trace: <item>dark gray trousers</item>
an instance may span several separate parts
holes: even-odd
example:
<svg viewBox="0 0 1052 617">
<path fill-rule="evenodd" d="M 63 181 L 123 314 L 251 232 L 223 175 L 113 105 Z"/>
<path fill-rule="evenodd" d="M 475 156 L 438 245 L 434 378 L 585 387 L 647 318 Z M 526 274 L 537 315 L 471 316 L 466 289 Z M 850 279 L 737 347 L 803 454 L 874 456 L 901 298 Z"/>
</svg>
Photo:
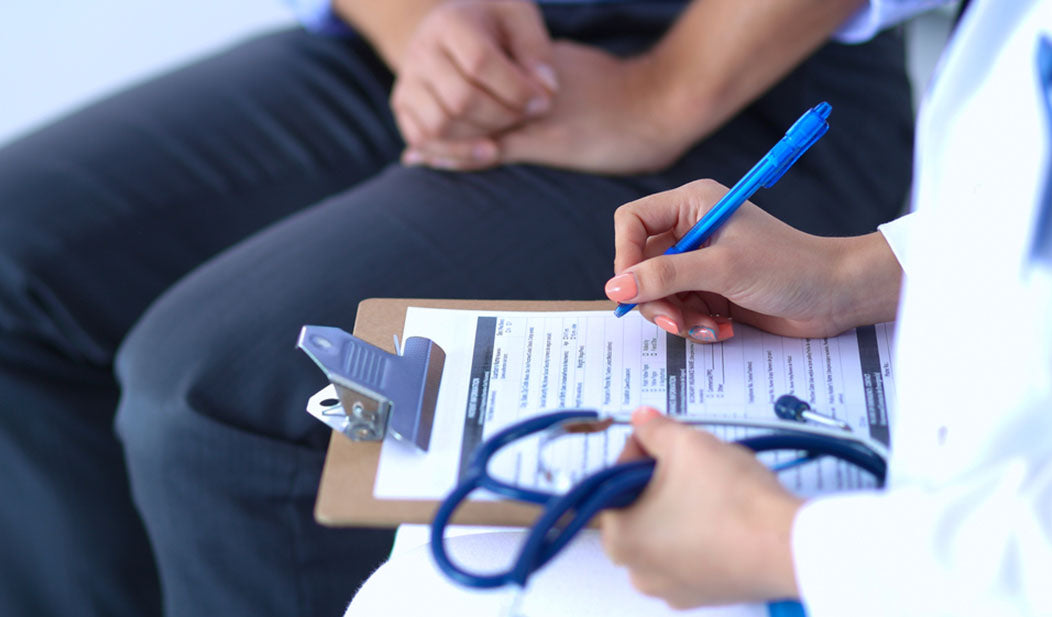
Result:
<svg viewBox="0 0 1052 617">
<path fill-rule="evenodd" d="M 533 166 L 510 166 L 470 175 L 401 167 L 396 162 L 402 145 L 386 105 L 392 78 L 359 38 L 330 39 L 290 31 L 264 36 L 93 105 L 0 150 L 0 615 L 336 615 L 389 548 L 389 531 L 320 528 L 312 519 L 312 507 L 329 430 L 303 413 L 306 398 L 324 384 L 322 376 L 292 345 L 302 323 L 352 327 L 358 301 L 373 296 L 552 299 L 599 299 L 612 264 L 612 210 L 621 203 L 701 177 L 734 183 L 804 110 L 822 99 L 833 103 L 832 130 L 779 184 L 756 201 L 793 225 L 824 235 L 864 233 L 898 212 L 908 185 L 912 120 L 900 38 L 892 34 L 860 47 L 829 45 L 723 129 L 660 173 L 628 177 L 587 175 Z M 548 9 L 552 32 L 628 54 L 654 42 L 676 11 L 657 2 L 633 7 Z"/>
</svg>

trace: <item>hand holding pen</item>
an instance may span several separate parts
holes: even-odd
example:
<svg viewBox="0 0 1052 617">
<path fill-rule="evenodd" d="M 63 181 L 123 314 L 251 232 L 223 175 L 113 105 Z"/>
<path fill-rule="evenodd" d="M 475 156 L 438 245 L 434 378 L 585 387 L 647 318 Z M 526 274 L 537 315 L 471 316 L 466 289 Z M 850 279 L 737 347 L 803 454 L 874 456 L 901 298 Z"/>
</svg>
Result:
<svg viewBox="0 0 1052 617">
<path fill-rule="evenodd" d="M 825 238 L 803 233 L 785 224 L 715 181 L 701 180 L 623 205 L 615 214 L 615 276 L 605 285 L 608 298 L 623 303 L 636 303 L 643 316 L 667 331 L 704 343 L 721 341 L 733 335 L 733 322 L 741 322 L 782 335 L 806 337 L 829 336 L 858 325 L 893 319 L 902 270 L 879 232 L 853 238 Z M 701 250 L 675 251 L 674 245 L 706 221 L 717 221 L 700 241 Z M 727 203 L 733 204 L 719 216 L 714 215 Z"/>
<path fill-rule="evenodd" d="M 808 149 L 822 137 L 828 129 L 827 119 L 831 111 L 831 106 L 824 102 L 805 112 L 789 129 L 784 137 L 681 237 L 664 251 L 664 255 L 673 255 L 700 248 L 716 230 L 728 220 L 740 206 L 760 188 L 771 188 L 799 158 Z M 616 317 L 622 317 L 634 308 L 634 304 L 622 303 L 615 310 Z"/>
</svg>

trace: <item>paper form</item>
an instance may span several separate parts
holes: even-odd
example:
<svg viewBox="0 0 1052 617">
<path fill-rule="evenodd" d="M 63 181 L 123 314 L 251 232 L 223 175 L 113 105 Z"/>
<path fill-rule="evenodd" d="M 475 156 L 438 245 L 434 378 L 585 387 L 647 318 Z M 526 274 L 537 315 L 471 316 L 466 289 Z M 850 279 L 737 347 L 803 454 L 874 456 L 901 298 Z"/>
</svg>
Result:
<svg viewBox="0 0 1052 617">
<path fill-rule="evenodd" d="M 410 308 L 407 312 L 403 336 L 424 336 L 436 342 L 447 353 L 429 451 L 425 453 L 390 439 L 383 444 L 374 492 L 378 499 L 441 499 L 456 483 L 475 446 L 506 425 L 532 415 L 565 408 L 585 408 L 614 413 L 647 404 L 673 416 L 710 415 L 732 418 L 776 419 L 772 404 L 782 394 L 794 394 L 822 413 L 844 420 L 856 431 L 888 443 L 887 401 L 893 400 L 892 324 L 863 327 L 831 338 L 797 339 L 769 334 L 735 323 L 735 337 L 723 343 L 699 345 L 664 332 L 634 312 L 618 319 L 609 312 L 511 312 Z M 563 481 L 572 481 L 615 461 L 631 429 L 615 426 L 604 433 L 555 441 L 543 455 L 547 465 L 558 467 Z M 787 488 L 799 494 L 875 486 L 872 476 L 828 456 L 820 462 L 797 467 L 778 475 Z M 525 486 L 548 487 L 538 469 L 538 448 L 523 447 L 496 462 L 491 471 Z M 731 441 L 748 435 L 756 429 L 711 427 L 716 436 Z M 771 453 L 763 459 L 769 463 L 796 457 L 793 453 Z"/>
</svg>

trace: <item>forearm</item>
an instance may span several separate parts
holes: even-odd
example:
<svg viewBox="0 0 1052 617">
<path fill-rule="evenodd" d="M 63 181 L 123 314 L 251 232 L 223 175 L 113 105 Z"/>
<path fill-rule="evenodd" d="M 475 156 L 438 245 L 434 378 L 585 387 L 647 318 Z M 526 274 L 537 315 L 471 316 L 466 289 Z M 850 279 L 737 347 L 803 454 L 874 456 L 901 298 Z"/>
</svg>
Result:
<svg viewBox="0 0 1052 617">
<path fill-rule="evenodd" d="M 864 0 L 695 0 L 661 41 L 640 59 L 655 80 L 653 86 L 660 99 L 657 104 L 665 112 L 661 115 L 677 125 L 670 128 L 671 134 L 686 135 L 692 142 L 710 133 L 787 74 L 828 39 L 844 21 L 862 6 Z"/>
<path fill-rule="evenodd" d="M 397 72 L 401 62 L 401 56 L 410 37 L 424 16 L 434 8 L 449 0 L 333 0 L 333 11 L 350 24 L 371 43 L 373 47 L 393 71 Z"/>
<path fill-rule="evenodd" d="M 897 311 L 903 274 L 901 265 L 881 232 L 875 232 L 863 236 L 822 240 L 829 243 L 834 255 L 832 262 L 834 281 L 832 288 L 838 290 L 833 317 L 838 323 L 840 330 L 895 320 Z"/>
</svg>

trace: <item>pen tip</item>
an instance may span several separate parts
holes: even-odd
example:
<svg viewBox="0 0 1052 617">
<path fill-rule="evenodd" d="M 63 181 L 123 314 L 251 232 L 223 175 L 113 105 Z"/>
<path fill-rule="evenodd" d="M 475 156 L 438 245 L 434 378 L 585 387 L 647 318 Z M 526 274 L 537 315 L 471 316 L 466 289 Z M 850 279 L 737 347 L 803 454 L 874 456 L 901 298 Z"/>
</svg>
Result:
<svg viewBox="0 0 1052 617">
<path fill-rule="evenodd" d="M 821 102 L 813 108 L 814 112 L 824 119 L 828 117 L 831 113 L 832 107 L 828 102 Z"/>
</svg>

